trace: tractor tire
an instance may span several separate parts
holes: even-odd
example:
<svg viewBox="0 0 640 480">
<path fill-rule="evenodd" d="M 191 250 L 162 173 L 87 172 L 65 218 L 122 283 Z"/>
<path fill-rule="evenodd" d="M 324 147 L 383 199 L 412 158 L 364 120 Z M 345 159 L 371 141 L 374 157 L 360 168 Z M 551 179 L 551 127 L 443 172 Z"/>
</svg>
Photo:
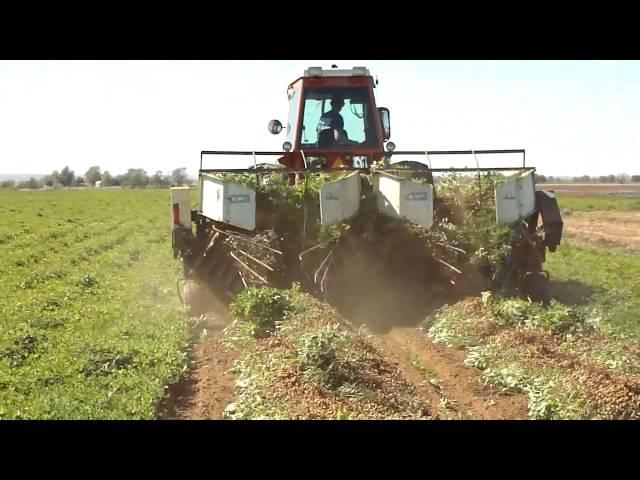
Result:
<svg viewBox="0 0 640 480">
<path fill-rule="evenodd" d="M 550 285 L 549 279 L 545 272 L 529 272 L 523 276 L 521 280 L 520 291 L 524 297 L 528 297 L 535 302 L 541 302 L 544 306 L 548 306 L 551 300 Z"/>
</svg>

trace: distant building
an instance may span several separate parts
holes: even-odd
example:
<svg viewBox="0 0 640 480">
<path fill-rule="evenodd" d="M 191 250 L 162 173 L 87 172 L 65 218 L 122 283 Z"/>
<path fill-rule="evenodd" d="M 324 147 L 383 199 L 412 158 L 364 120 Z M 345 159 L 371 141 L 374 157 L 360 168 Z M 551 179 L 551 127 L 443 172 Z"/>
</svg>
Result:
<svg viewBox="0 0 640 480">
<path fill-rule="evenodd" d="M 102 182 L 99 180 L 95 182 L 94 186 L 97 188 L 101 188 L 102 186 Z"/>
</svg>

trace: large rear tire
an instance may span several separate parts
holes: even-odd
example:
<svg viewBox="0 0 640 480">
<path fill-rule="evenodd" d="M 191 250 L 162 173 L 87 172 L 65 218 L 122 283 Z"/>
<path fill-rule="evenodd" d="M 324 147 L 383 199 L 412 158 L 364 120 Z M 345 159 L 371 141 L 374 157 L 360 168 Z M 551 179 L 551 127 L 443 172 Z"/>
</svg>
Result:
<svg viewBox="0 0 640 480">
<path fill-rule="evenodd" d="M 523 296 L 528 297 L 533 301 L 540 302 L 545 306 L 549 305 L 551 299 L 550 284 L 548 276 L 545 272 L 528 272 L 522 277 L 521 281 L 520 290 Z"/>
</svg>

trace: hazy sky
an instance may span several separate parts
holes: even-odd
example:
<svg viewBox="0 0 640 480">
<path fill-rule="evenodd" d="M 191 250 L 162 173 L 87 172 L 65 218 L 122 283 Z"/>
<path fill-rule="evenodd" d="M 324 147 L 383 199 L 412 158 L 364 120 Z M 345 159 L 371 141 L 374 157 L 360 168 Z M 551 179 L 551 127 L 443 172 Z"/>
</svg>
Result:
<svg viewBox="0 0 640 480">
<path fill-rule="evenodd" d="M 202 149 L 260 150 L 280 150 L 285 135 L 272 136 L 266 129 L 269 120 L 276 117 L 286 124 L 287 106 L 286 87 L 310 66 L 368 66 L 372 74 L 378 76 L 377 105 L 390 108 L 392 139 L 399 150 L 526 148 L 528 164 L 535 165 L 540 173 L 558 175 L 640 174 L 640 70 L 640 61 L 421 61 L 311 60 L 307 61 L 0 61 L 0 173 L 46 173 L 68 165 L 79 174 L 96 164 L 116 175 L 131 167 L 146 169 L 149 173 L 184 166 L 196 174 Z M 447 166 L 453 162 L 441 158 L 434 161 L 434 166 Z"/>
</svg>

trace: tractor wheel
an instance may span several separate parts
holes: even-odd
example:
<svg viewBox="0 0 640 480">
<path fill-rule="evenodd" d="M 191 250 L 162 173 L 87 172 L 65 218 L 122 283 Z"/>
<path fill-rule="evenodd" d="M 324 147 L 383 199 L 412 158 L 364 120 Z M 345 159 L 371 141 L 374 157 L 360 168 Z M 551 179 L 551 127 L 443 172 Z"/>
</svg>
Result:
<svg viewBox="0 0 640 480">
<path fill-rule="evenodd" d="M 549 279 L 545 272 L 528 272 L 522 277 L 520 290 L 523 296 L 528 297 L 533 301 L 540 302 L 547 307 L 551 301 L 550 284 Z"/>
</svg>

